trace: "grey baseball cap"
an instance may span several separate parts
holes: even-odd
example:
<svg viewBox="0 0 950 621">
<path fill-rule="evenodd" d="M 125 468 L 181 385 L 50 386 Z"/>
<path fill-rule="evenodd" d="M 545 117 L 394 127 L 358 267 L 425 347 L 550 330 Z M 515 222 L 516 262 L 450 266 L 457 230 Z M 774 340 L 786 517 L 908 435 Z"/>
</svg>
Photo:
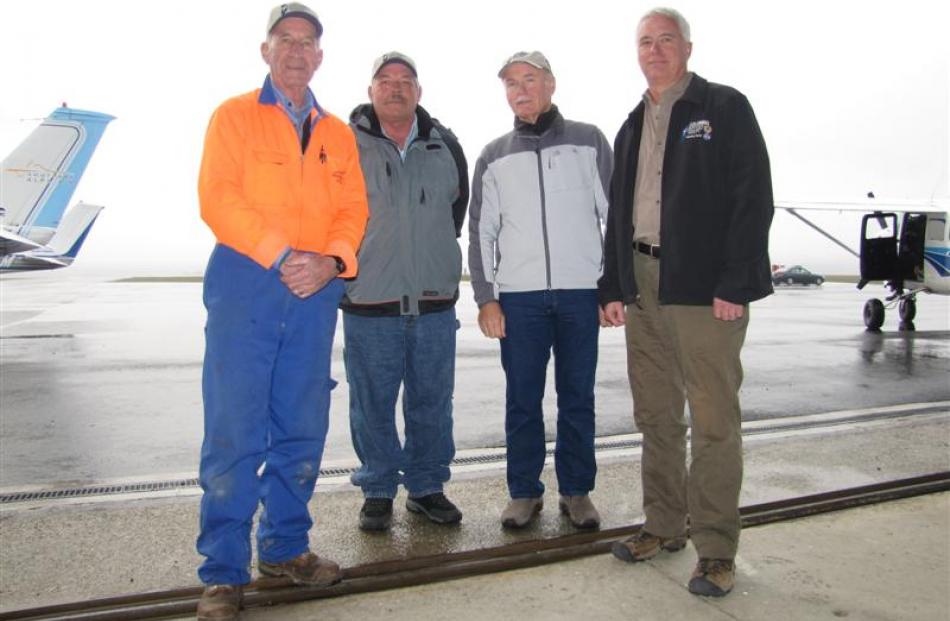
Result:
<svg viewBox="0 0 950 621">
<path fill-rule="evenodd" d="M 397 63 L 402 64 L 409 68 L 414 76 L 418 77 L 414 61 L 408 56 L 397 51 L 391 51 L 380 56 L 374 61 L 372 69 L 372 76 L 374 79 L 381 69 L 388 64 Z"/>
<path fill-rule="evenodd" d="M 297 17 L 305 19 L 311 23 L 315 28 L 317 37 L 321 37 L 323 33 L 323 27 L 316 13 L 304 4 L 296 2 L 291 2 L 275 6 L 270 13 L 267 24 L 267 35 L 269 35 L 275 26 L 283 19 L 289 17 Z"/>
<path fill-rule="evenodd" d="M 498 72 L 498 77 L 501 78 L 504 72 L 511 64 L 518 63 L 525 63 L 553 74 L 549 60 L 539 51 L 535 50 L 530 52 L 524 51 L 517 52 L 508 58 Z"/>
</svg>

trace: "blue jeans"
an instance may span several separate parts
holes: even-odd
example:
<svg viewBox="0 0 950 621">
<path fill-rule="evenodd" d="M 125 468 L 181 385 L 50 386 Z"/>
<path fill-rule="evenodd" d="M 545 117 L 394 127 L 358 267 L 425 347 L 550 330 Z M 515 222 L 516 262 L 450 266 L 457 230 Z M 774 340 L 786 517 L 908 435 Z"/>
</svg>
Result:
<svg viewBox="0 0 950 621">
<path fill-rule="evenodd" d="M 209 261 L 204 282 L 204 302 L 207 309 L 206 344 L 202 382 L 205 427 L 199 475 L 203 491 L 197 549 L 206 559 L 197 572 L 205 584 L 247 584 L 249 580 L 251 522 L 260 502 L 263 506 L 257 537 L 259 559 L 269 562 L 283 562 L 308 550 L 308 533 L 312 523 L 307 506 L 312 495 L 320 466 L 329 420 L 330 392 L 336 383 L 330 378 L 330 360 L 338 307 L 343 291 L 343 282 L 337 278 L 307 300 L 295 297 L 281 281 L 277 269 L 265 269 L 247 257 L 223 245 L 217 245 Z"/>
<path fill-rule="evenodd" d="M 450 479 L 449 465 L 455 454 L 452 413 L 457 323 L 454 309 L 416 316 L 382 317 L 367 317 L 344 312 L 345 343 L 344 357 L 350 392 L 350 423 L 353 445 L 362 465 L 351 477 L 351 483 L 362 488 L 365 497 L 395 498 L 399 482 L 403 484 L 412 498 L 442 491 L 444 482 Z M 405 443 L 401 446 L 395 420 L 395 408 L 401 384 L 405 435 Z"/>
<path fill-rule="evenodd" d="M 547 366 L 552 348 L 554 353 L 558 413 L 555 452 L 555 467 L 560 494 L 572 496 L 584 495 L 593 489 L 596 472 L 594 449 L 595 416 L 594 411 L 594 387 L 598 348 L 599 322 L 596 289 L 535 291 L 500 294 L 499 301 L 505 317 L 505 338 L 501 339 L 501 358 L 507 381 L 506 404 L 507 482 L 511 498 L 532 498 L 543 496 L 544 486 L 540 479 L 545 459 L 545 434 L 542 408 Z"/>
</svg>

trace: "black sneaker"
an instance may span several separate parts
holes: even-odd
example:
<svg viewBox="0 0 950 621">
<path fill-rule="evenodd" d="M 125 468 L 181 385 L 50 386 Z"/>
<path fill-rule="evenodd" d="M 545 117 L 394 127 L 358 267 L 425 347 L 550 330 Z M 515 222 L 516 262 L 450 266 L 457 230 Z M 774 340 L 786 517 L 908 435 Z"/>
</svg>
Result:
<svg viewBox="0 0 950 621">
<path fill-rule="evenodd" d="M 430 521 L 441 524 L 454 524 L 462 520 L 462 514 L 458 509 L 441 491 L 430 495 L 415 498 L 409 497 L 406 503 L 406 508 L 411 512 L 424 514 Z"/>
<path fill-rule="evenodd" d="M 384 531 L 389 529 L 391 524 L 393 509 L 393 499 L 389 498 L 366 498 L 360 512 L 359 519 L 360 517 L 359 525 L 360 529 L 368 531 Z"/>
</svg>

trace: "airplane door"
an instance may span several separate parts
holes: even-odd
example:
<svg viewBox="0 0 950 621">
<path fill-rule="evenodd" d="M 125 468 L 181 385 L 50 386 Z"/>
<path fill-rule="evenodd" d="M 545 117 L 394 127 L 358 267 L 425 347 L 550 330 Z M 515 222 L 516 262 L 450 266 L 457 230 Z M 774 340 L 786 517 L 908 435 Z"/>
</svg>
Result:
<svg viewBox="0 0 950 621">
<path fill-rule="evenodd" d="M 927 219 L 926 214 L 920 213 L 905 213 L 901 229 L 898 258 L 901 279 L 922 282 L 924 265 L 924 246 L 926 233 Z"/>
<path fill-rule="evenodd" d="M 859 289 L 869 281 L 886 281 L 894 279 L 898 273 L 897 215 L 893 213 L 883 213 L 877 212 L 863 216 L 862 221 L 860 256 L 861 281 L 859 285 Z"/>
</svg>

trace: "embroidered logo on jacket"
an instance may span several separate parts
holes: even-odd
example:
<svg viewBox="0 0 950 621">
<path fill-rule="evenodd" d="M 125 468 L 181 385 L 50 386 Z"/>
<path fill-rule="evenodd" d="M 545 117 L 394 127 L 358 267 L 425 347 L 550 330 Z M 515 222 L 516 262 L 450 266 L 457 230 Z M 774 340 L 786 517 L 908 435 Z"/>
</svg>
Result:
<svg viewBox="0 0 950 621">
<path fill-rule="evenodd" d="M 708 120 L 691 121 L 682 131 L 681 136 L 681 142 L 693 139 L 701 139 L 707 141 L 712 140 L 712 127 Z"/>
</svg>

